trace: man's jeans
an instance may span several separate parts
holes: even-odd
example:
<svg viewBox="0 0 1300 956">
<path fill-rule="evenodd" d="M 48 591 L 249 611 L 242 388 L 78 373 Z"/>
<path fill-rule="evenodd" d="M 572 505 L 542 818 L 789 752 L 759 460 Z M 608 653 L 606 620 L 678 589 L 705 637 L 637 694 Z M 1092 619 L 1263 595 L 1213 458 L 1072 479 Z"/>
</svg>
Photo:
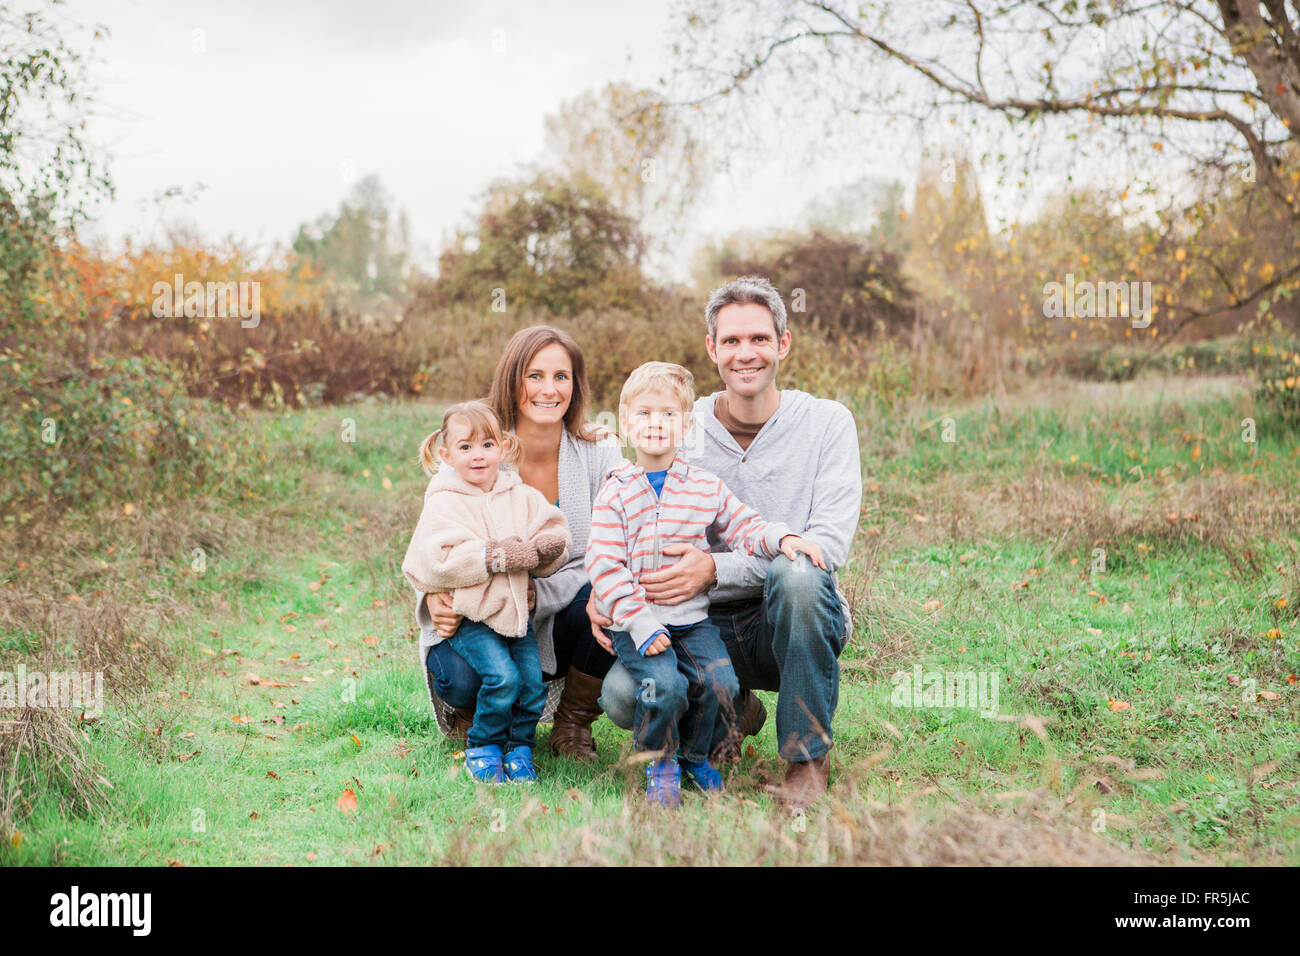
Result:
<svg viewBox="0 0 1300 956">
<path fill-rule="evenodd" d="M 514 638 L 503 637 L 481 622 L 464 619 L 449 642 L 480 679 L 473 725 L 468 733 L 467 746 L 473 748 L 497 744 L 505 751 L 521 745 L 533 747 L 536 727 L 546 701 L 546 691 L 542 678 L 537 642 L 531 622 L 524 637 Z"/>
<path fill-rule="evenodd" d="M 632 694 L 623 711 L 627 719 L 620 726 L 632 730 L 635 750 L 663 752 L 668 758 L 679 754 L 688 761 L 706 761 L 722 712 L 734 713 L 734 701 L 740 686 L 717 627 L 707 619 L 685 627 L 666 625 L 672 645 L 657 655 L 642 657 L 628 632 L 611 631 L 620 667 L 627 681 Z"/>
<path fill-rule="evenodd" d="M 789 761 L 805 761 L 819 757 L 830 749 L 832 720 L 838 702 L 839 668 L 837 659 L 845 644 L 845 619 L 831 574 L 815 566 L 802 554 L 793 562 L 779 554 L 769 565 L 762 599 L 714 604 L 710 609 L 710 618 L 721 634 L 741 688 L 779 691 L 776 725 L 780 756 Z M 637 686 L 617 664 L 605 678 L 601 702 L 612 722 L 628 728 Z M 725 724 L 719 727 L 713 745 L 720 743 L 729 729 Z"/>
</svg>

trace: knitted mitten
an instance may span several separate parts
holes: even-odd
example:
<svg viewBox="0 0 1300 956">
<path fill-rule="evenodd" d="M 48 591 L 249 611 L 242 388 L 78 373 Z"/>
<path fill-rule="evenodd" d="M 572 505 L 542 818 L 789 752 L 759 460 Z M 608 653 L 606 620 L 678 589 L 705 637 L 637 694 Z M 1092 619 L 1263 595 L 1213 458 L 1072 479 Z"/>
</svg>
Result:
<svg viewBox="0 0 1300 956">
<path fill-rule="evenodd" d="M 547 564 L 553 561 L 563 553 L 567 546 L 567 540 L 563 535 L 550 533 L 537 536 L 533 542 L 539 557 L 539 564 Z"/>
<path fill-rule="evenodd" d="M 539 556 L 537 550 L 533 545 L 525 543 L 517 536 L 511 536 L 500 540 L 488 539 L 485 548 L 485 562 L 488 572 L 495 573 L 532 570 L 539 564 Z"/>
</svg>

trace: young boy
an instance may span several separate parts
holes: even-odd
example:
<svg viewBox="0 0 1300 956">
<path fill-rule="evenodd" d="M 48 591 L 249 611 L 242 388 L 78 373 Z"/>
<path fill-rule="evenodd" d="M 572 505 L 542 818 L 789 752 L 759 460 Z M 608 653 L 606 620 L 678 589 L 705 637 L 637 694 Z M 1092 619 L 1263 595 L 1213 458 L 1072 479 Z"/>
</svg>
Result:
<svg viewBox="0 0 1300 956">
<path fill-rule="evenodd" d="M 706 793 L 722 790 L 722 777 L 706 758 L 722 708 L 732 706 L 740 687 L 718 630 L 708 618 L 708 597 L 703 593 L 676 605 L 651 604 L 638 580 L 641 573 L 669 567 L 676 559 L 663 554 L 664 545 L 685 543 L 708 550 L 707 532 L 712 525 L 729 546 L 771 559 L 779 551 L 793 560 L 798 552 L 806 553 L 816 566 L 825 567 L 819 547 L 790 533 L 784 525 L 764 522 L 759 514 L 739 501 L 714 474 L 688 464 L 676 451 L 689 426 L 695 398 L 693 375 L 682 366 L 650 361 L 632 372 L 622 390 L 619 409 L 620 428 L 636 450 L 636 465 L 625 460 L 611 470 L 594 503 L 586 566 L 599 611 L 613 620 L 612 638 L 615 653 L 639 686 L 632 737 L 636 749 L 660 754 L 647 766 L 647 800 L 651 805 L 679 806 L 681 773 Z"/>
</svg>

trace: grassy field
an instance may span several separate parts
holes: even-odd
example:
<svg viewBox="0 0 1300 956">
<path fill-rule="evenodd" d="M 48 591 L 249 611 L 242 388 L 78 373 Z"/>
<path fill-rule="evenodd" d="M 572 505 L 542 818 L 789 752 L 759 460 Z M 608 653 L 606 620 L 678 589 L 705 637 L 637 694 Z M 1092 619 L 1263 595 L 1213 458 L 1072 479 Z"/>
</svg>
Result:
<svg viewBox="0 0 1300 956">
<path fill-rule="evenodd" d="M 536 788 L 475 788 L 434 725 L 414 651 L 413 600 L 398 568 L 426 484 L 413 453 L 435 421 L 430 403 L 364 403 L 231 420 L 247 465 L 202 499 L 130 503 L 9 538 L 0 612 L 0 670 L 70 661 L 106 672 L 107 708 L 96 721 L 32 710 L 0 714 L 8 744 L 0 806 L 2 864 L 844 863 L 1300 863 L 1300 769 L 1296 672 L 1300 670 L 1300 441 L 1258 422 L 1257 442 L 1243 442 L 1243 419 L 1258 416 L 1244 387 L 1233 378 L 1169 379 L 1098 386 L 1045 379 L 1019 394 L 962 407 L 857 408 L 865 475 L 862 522 L 843 581 L 854 607 L 855 638 L 845 652 L 829 799 L 803 818 L 782 815 L 763 785 L 781 772 L 770 721 L 716 802 L 693 796 L 675 816 L 646 812 L 628 735 L 601 719 L 596 726 L 603 762 L 594 769 L 551 757 L 541 728 Z M 965 707 L 899 705 L 890 676 L 916 668 L 997 679 L 997 713 Z"/>
</svg>

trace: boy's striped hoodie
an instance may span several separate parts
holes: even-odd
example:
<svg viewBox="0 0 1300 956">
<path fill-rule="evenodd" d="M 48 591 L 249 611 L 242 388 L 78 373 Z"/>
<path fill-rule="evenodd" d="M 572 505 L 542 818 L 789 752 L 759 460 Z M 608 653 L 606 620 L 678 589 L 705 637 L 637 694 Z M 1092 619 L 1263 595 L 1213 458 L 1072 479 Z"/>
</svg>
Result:
<svg viewBox="0 0 1300 956">
<path fill-rule="evenodd" d="M 650 603 L 639 581 L 640 573 L 671 567 L 681 556 L 662 554 L 666 544 L 688 544 L 709 552 L 707 533 L 710 527 L 733 550 L 742 550 L 770 559 L 779 553 L 779 540 L 792 532 L 783 524 L 765 522 L 757 512 L 740 502 L 714 473 L 690 465 L 679 454 L 670 466 L 658 499 L 642 467 L 625 460 L 612 468 L 595 500 L 585 564 L 599 610 L 613 620 L 613 629 L 629 632 L 639 651 L 665 625 L 692 625 L 707 617 L 709 603 L 706 591 L 674 606 Z"/>
</svg>

